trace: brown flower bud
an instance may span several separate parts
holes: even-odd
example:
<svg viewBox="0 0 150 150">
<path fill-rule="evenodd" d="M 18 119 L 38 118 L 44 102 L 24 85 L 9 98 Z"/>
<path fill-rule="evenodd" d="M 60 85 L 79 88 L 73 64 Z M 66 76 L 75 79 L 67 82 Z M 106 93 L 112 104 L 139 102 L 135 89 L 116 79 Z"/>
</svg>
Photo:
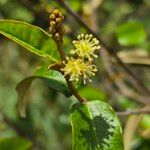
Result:
<svg viewBox="0 0 150 150">
<path fill-rule="evenodd" d="M 56 31 L 51 25 L 49 28 L 50 33 L 54 34 L 55 32 L 56 34 Z"/>
<path fill-rule="evenodd" d="M 55 15 L 53 14 L 51 14 L 50 17 L 51 20 L 54 20 L 55 19 Z"/>
<path fill-rule="evenodd" d="M 54 21 L 50 21 L 50 25 L 53 26 L 55 26 L 56 22 Z"/>
<path fill-rule="evenodd" d="M 58 23 L 62 22 L 62 19 L 60 18 L 56 18 L 56 22 Z"/>
<path fill-rule="evenodd" d="M 50 25 L 49 30 L 52 35 L 56 40 L 60 40 L 62 37 L 64 32 L 64 28 L 62 23 L 63 23 L 64 18 L 62 13 L 57 9 L 54 9 L 51 13 L 49 17 L 50 19 Z"/>
<path fill-rule="evenodd" d="M 55 35 L 55 39 L 58 40 L 61 38 L 60 33 L 57 32 Z"/>
<path fill-rule="evenodd" d="M 58 16 L 60 11 L 58 9 L 54 9 L 53 12 L 54 15 L 57 16 Z"/>
</svg>

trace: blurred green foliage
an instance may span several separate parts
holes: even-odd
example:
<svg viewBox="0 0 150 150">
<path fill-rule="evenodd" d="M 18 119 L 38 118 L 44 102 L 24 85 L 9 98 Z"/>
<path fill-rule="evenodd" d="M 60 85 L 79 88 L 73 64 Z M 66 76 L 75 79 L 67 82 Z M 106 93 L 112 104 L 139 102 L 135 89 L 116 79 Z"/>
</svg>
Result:
<svg viewBox="0 0 150 150">
<path fill-rule="evenodd" d="M 27 150 L 31 148 L 31 142 L 30 142 L 27 140 L 26 140 L 19 138 L 1 138 L 0 141 L 0 149 L 6 150 L 4 149 L 15 150 Z"/>
<path fill-rule="evenodd" d="M 117 37 L 120 44 L 124 46 L 128 46 L 137 45 L 137 46 L 141 44 L 146 41 L 146 37 L 147 35 L 145 31 L 142 23 L 134 22 L 131 22 L 118 26 L 117 31 Z"/>
</svg>

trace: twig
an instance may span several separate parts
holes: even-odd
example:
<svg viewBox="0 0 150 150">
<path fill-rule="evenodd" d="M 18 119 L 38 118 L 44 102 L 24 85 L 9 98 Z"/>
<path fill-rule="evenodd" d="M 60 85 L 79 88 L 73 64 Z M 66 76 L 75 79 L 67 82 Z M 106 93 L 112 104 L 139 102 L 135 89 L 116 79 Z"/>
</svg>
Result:
<svg viewBox="0 0 150 150">
<path fill-rule="evenodd" d="M 53 9 L 55 10 L 52 10 L 49 17 L 50 19 L 50 23 L 49 30 L 57 46 L 57 49 L 59 53 L 61 58 L 61 62 L 62 68 L 65 67 L 65 63 L 67 63 L 67 60 L 65 52 L 63 49 L 63 36 L 65 31 L 64 30 L 63 22 L 64 18 L 64 17 L 61 12 L 57 9 Z M 70 80 L 70 75 L 68 74 L 64 76 L 65 79 L 67 83 L 69 89 L 73 95 L 77 98 L 79 102 L 84 103 L 87 101 L 82 97 L 79 94 L 76 89 L 76 88 Z M 61 69 L 60 67 L 60 71 L 63 75 L 64 73 Z"/>
<path fill-rule="evenodd" d="M 137 110 L 129 111 L 121 112 L 117 112 L 117 115 L 122 116 L 133 115 L 146 114 L 150 114 L 150 109 L 146 110 L 147 109 L 141 109 Z"/>
<path fill-rule="evenodd" d="M 108 73 L 108 78 L 112 81 L 114 81 L 121 94 L 127 97 L 129 97 L 133 100 L 134 100 L 139 103 L 142 104 L 146 104 L 150 103 L 150 96 L 147 96 L 136 93 L 136 92 L 125 84 L 126 83 L 123 78 L 124 78 L 123 75 L 116 70 L 111 63 L 110 57 L 109 56 L 107 52 L 103 50 L 104 51 L 101 51 L 103 57 L 102 58 L 105 63 L 104 64 L 106 69 Z M 130 84 L 131 80 L 129 80 L 130 79 L 128 76 L 128 79 L 129 81 L 128 81 Z"/>
<path fill-rule="evenodd" d="M 107 87 L 105 86 L 106 84 L 106 80 L 105 78 L 105 83 L 102 84 L 106 87 L 105 88 L 109 88 L 109 90 L 104 89 L 107 91 L 108 94 L 108 91 L 111 92 L 111 100 L 112 98 L 115 99 L 120 96 L 120 93 L 126 97 L 131 97 L 129 98 L 133 100 L 137 103 L 142 104 L 148 104 L 150 99 L 150 97 L 148 96 L 142 95 L 137 93 L 131 89 L 132 88 L 128 86 L 127 87 L 126 82 L 123 77 L 124 77 L 122 73 L 120 72 L 118 72 L 118 67 L 116 70 L 116 66 L 114 66 L 111 58 L 107 51 L 106 52 L 103 48 L 98 52 L 101 54 L 104 64 L 105 67 L 107 72 L 105 76 L 109 80 L 107 84 Z M 89 26 L 96 32 L 98 32 L 98 29 L 96 8 L 94 7 L 93 6 L 94 1 L 93 0 L 89 0 L 88 2 L 88 6 L 89 6 L 91 10 L 87 17 L 88 17 L 87 19 L 92 21 L 91 25 Z M 134 82 L 127 76 L 129 76 L 127 73 L 126 79 L 128 82 L 133 84 L 135 88 L 135 89 L 140 91 Z M 101 77 L 101 73 L 100 72 L 101 68 L 99 68 L 97 73 L 99 77 Z M 112 87 L 113 82 L 113 80 L 118 90 L 113 86 Z M 103 82 L 104 82 L 104 80 L 100 81 Z M 97 65 L 98 67 L 100 66 L 98 65 Z M 118 92 L 119 89 L 119 94 Z"/>
<path fill-rule="evenodd" d="M 98 34 L 91 29 L 82 19 L 80 16 L 71 9 L 65 0 L 58 0 L 58 1 L 61 5 L 62 6 L 66 9 L 69 13 L 70 14 L 79 22 L 79 24 L 83 26 L 91 33 L 100 41 L 102 48 L 103 46 L 105 50 L 115 58 L 119 65 L 123 67 L 124 69 L 132 78 L 137 84 L 138 88 L 140 89 L 143 94 L 145 94 L 149 95 L 150 93 L 149 89 L 147 89 L 143 83 L 136 75 L 127 65 L 122 62 L 120 58 L 116 55 L 115 50 L 115 49 L 108 47 L 103 41 L 99 35 L 100 34 Z"/>
<path fill-rule="evenodd" d="M 69 79 L 70 78 L 68 74 L 67 76 L 65 76 L 66 81 L 69 88 L 73 95 L 82 103 L 86 102 L 86 98 L 85 100 L 83 97 L 81 97 L 72 83 Z M 62 61 L 66 61 L 66 57 L 64 52 L 63 49 L 63 40 L 62 39 L 60 40 L 55 40 L 57 45 L 57 48 L 61 56 Z"/>
</svg>

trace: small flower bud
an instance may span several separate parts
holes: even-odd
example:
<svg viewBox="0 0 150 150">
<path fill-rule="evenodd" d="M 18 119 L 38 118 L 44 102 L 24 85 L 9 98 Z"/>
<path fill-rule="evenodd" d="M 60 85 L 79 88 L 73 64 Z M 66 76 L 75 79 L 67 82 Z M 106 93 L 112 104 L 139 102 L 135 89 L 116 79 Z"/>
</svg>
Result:
<svg viewBox="0 0 150 150">
<path fill-rule="evenodd" d="M 64 29 L 62 28 L 64 28 L 62 24 L 64 18 L 62 14 L 58 9 L 54 9 L 51 13 L 49 19 L 50 17 L 50 25 L 49 30 L 53 37 L 57 40 L 61 39 L 64 32 Z"/>
<path fill-rule="evenodd" d="M 53 31 L 53 27 L 50 26 L 49 29 L 50 33 L 51 32 Z"/>
<path fill-rule="evenodd" d="M 50 17 L 51 20 L 54 20 L 55 19 L 55 15 L 53 14 L 51 14 Z"/>
<path fill-rule="evenodd" d="M 61 38 L 60 34 L 57 32 L 55 35 L 55 39 L 58 40 Z"/>
<path fill-rule="evenodd" d="M 54 9 L 53 12 L 54 15 L 57 16 L 59 15 L 59 10 L 58 9 Z"/>
<path fill-rule="evenodd" d="M 60 18 L 56 18 L 56 22 L 58 23 L 62 22 L 62 19 Z"/>
<path fill-rule="evenodd" d="M 50 21 L 50 25 L 53 26 L 55 26 L 56 22 L 54 21 Z"/>
<path fill-rule="evenodd" d="M 50 33 L 53 33 L 51 34 L 56 33 L 56 31 L 51 25 L 49 28 Z"/>
</svg>

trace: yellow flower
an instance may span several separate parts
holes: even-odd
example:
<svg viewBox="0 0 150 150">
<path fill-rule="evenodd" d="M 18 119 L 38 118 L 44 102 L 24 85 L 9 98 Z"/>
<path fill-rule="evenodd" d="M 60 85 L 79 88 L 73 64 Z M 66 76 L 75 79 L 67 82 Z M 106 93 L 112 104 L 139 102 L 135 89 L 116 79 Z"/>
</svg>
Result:
<svg viewBox="0 0 150 150">
<path fill-rule="evenodd" d="M 73 54 L 77 53 L 79 57 L 84 58 L 88 58 L 90 62 L 91 61 L 94 60 L 90 57 L 94 57 L 96 58 L 98 57 L 95 53 L 94 55 L 95 50 L 96 50 L 100 49 L 99 41 L 95 38 L 94 39 L 92 34 L 88 35 L 89 34 L 80 34 L 82 35 L 78 35 L 77 39 L 79 40 L 74 40 L 73 43 L 75 47 L 75 49 L 71 50 L 70 53 Z"/>
<path fill-rule="evenodd" d="M 91 82 L 92 81 L 88 78 L 95 75 L 95 73 L 97 70 L 96 66 L 91 63 L 90 61 L 86 61 L 86 63 L 83 59 L 77 58 L 79 59 L 75 59 L 72 57 L 69 58 L 67 58 L 67 63 L 63 62 L 65 66 L 65 67 L 61 69 L 64 73 L 64 76 L 69 75 L 70 77 L 70 79 L 68 80 L 73 81 L 77 81 L 81 78 L 79 77 L 82 77 L 85 85 L 86 81 L 87 80 Z"/>
</svg>

